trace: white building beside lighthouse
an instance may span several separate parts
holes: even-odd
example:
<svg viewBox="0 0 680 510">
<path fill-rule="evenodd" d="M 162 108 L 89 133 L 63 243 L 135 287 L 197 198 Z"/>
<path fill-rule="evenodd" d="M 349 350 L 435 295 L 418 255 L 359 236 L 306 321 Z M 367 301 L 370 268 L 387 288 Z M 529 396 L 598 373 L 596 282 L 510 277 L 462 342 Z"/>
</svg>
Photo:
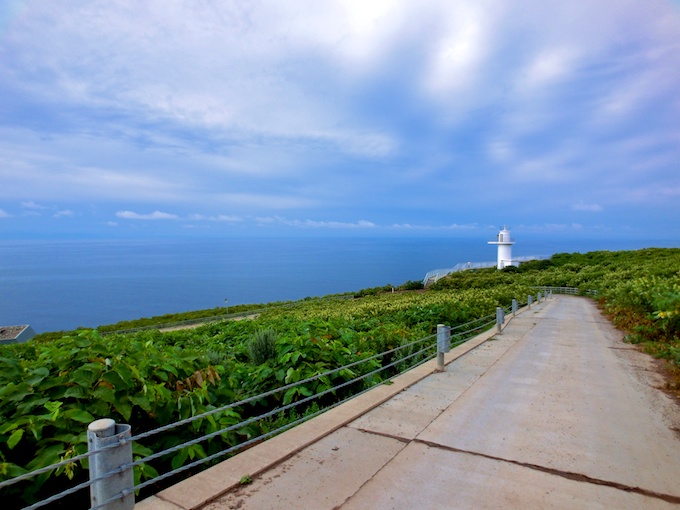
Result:
<svg viewBox="0 0 680 510">
<path fill-rule="evenodd" d="M 508 266 L 518 266 L 520 261 L 512 259 L 512 246 L 515 242 L 511 237 L 509 230 L 505 225 L 502 230 L 498 233 L 496 241 L 489 241 L 488 244 L 497 245 L 498 247 L 497 262 L 497 268 L 502 269 Z"/>
</svg>

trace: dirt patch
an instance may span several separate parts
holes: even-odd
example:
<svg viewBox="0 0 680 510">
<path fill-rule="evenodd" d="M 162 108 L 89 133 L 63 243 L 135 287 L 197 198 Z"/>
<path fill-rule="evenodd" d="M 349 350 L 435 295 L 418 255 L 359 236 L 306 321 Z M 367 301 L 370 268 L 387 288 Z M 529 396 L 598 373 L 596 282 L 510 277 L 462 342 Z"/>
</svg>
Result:
<svg viewBox="0 0 680 510">
<path fill-rule="evenodd" d="M 643 389 L 648 398 L 649 405 L 660 413 L 668 427 L 680 438 L 680 390 L 678 385 L 680 374 L 677 368 L 664 359 L 657 359 L 643 351 L 640 346 L 624 343 L 623 334 L 617 329 L 619 339 L 617 343 L 610 346 L 612 350 L 623 364 L 627 366 L 627 371 L 632 377 L 634 383 Z"/>
<path fill-rule="evenodd" d="M 615 326 L 610 316 L 603 311 L 601 302 L 598 310 L 601 316 L 608 322 L 610 327 L 617 331 L 619 341 L 609 347 L 621 358 L 625 360 L 630 366 L 636 379 L 647 388 L 654 391 L 646 392 L 650 397 L 653 406 L 660 409 L 670 428 L 680 437 L 680 368 L 664 359 L 655 358 L 644 351 L 642 346 L 624 342 L 625 329 L 620 326 Z"/>
<path fill-rule="evenodd" d="M 672 398 L 678 407 L 680 407 L 680 368 L 665 359 L 656 359 L 649 355 L 643 352 L 643 354 L 649 356 L 652 360 L 656 371 L 663 377 L 665 384 L 659 388 Z"/>
</svg>

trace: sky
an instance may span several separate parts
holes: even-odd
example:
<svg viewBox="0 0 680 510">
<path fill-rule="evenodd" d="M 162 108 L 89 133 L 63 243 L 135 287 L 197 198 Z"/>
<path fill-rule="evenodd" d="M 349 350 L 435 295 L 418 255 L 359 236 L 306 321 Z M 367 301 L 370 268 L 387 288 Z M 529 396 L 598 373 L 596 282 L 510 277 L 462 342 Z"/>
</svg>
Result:
<svg viewBox="0 0 680 510">
<path fill-rule="evenodd" d="M 575 0 L 568 2 L 537 0 L 348 0 L 344 1 L 172 0 L 4 0 L 0 5 L 0 239 L 93 237 L 339 235 L 402 236 L 465 236 L 494 231 L 506 223 L 516 232 L 540 235 L 680 240 L 680 2 L 676 0 Z"/>
</svg>

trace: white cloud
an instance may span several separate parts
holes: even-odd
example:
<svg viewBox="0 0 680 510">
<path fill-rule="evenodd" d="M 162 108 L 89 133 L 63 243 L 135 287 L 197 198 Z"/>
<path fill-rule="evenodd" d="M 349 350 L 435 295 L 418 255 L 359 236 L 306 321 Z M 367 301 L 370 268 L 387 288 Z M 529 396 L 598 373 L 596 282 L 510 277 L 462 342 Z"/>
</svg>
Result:
<svg viewBox="0 0 680 510">
<path fill-rule="evenodd" d="M 7 218 L 11 217 L 11 215 L 2 209 L 0 209 L 0 218 Z"/>
<path fill-rule="evenodd" d="M 27 9 L 24 20 L 32 33 L 43 33 L 46 38 L 59 40 L 59 45 L 45 45 L 17 33 L 13 36 L 22 42 L 22 49 L 36 59 L 36 65 L 57 77 L 54 91 L 77 104 L 124 111 L 155 121 L 168 121 L 183 128 L 206 129 L 224 136 L 250 139 L 269 138 L 295 141 L 325 139 L 342 151 L 371 157 L 382 154 L 392 143 L 382 141 L 389 135 L 363 127 L 354 128 L 340 102 L 328 96 L 327 67 L 335 68 L 329 49 L 341 50 L 352 46 L 359 33 L 374 34 L 373 20 L 389 12 L 391 5 L 369 7 L 343 3 L 329 4 L 319 8 L 292 9 L 274 5 L 254 5 L 244 8 L 231 4 L 220 4 L 204 9 L 160 2 L 148 2 L 143 10 L 135 3 L 126 1 L 104 5 L 74 5 L 69 9 L 54 9 L 44 5 L 33 17 L 33 9 Z M 357 52 L 352 52 L 351 63 L 376 47 L 369 40 L 357 42 Z M 102 67 L 99 60 L 105 56 L 108 65 Z M 389 38 L 398 36 L 397 30 L 388 32 Z M 347 23 L 358 25 L 347 33 Z M 296 61 L 308 66 L 300 68 Z M 351 128 L 337 128 L 343 124 Z"/>
<path fill-rule="evenodd" d="M 33 201 L 24 201 L 26 202 L 21 202 L 21 207 L 26 209 L 37 210 L 43 210 L 47 208 L 46 206 L 43 206 Z"/>
<path fill-rule="evenodd" d="M 575 211 L 590 212 L 599 212 L 603 211 L 603 207 L 598 204 L 587 204 L 583 202 L 579 202 L 571 205 L 571 209 Z"/>
<path fill-rule="evenodd" d="M 284 213 L 299 218 L 380 218 L 387 225 L 395 218 L 410 218 L 392 229 L 464 229 L 466 225 L 439 226 L 444 195 L 469 218 L 486 223 L 495 199 L 514 194 L 527 204 L 558 204 L 563 215 L 573 211 L 612 213 L 614 202 L 623 213 L 626 201 L 671 203 L 678 191 L 673 177 L 680 152 L 678 133 L 680 74 L 680 16 L 665 2 L 585 0 L 557 4 L 534 0 L 509 3 L 498 0 L 394 0 L 256 3 L 228 1 L 209 4 L 122 0 L 90 3 L 68 0 L 59 3 L 29 2 L 3 28 L 0 65 L 0 103 L 10 112 L 39 107 L 46 113 L 30 121 L 22 115 L 8 116 L 0 129 L 0 200 L 22 201 L 23 215 L 48 215 L 43 204 L 67 203 L 80 212 L 85 204 L 104 204 L 127 219 L 171 219 L 230 224 Z M 372 222 L 306 220 L 284 220 L 299 228 L 371 228 Z M 399 210 L 422 206 L 417 216 L 405 216 Z M 124 208 L 157 212 L 144 215 Z"/>
<path fill-rule="evenodd" d="M 140 214 L 135 212 L 129 211 L 120 211 L 116 213 L 116 216 L 123 219 L 142 220 L 175 220 L 180 218 L 177 215 L 158 211 L 148 214 Z"/>
<path fill-rule="evenodd" d="M 244 220 L 241 216 L 227 215 L 220 215 L 208 216 L 200 214 L 193 214 L 189 216 L 189 220 L 196 221 L 212 221 L 216 222 L 237 223 L 243 222 Z"/>
<path fill-rule="evenodd" d="M 515 155 L 515 149 L 511 141 L 498 139 L 491 142 L 487 145 L 488 152 L 492 159 L 499 163 L 505 163 L 511 161 Z"/>
<path fill-rule="evenodd" d="M 573 71 L 574 63 L 578 58 L 573 49 L 568 47 L 547 50 L 540 52 L 529 64 L 521 75 L 519 87 L 525 89 L 529 93 L 535 93 L 537 89 L 544 87 L 553 83 L 561 78 L 569 77 Z"/>
<path fill-rule="evenodd" d="M 659 194 L 663 196 L 670 197 L 680 197 L 680 186 L 664 186 L 659 190 Z"/>
<path fill-rule="evenodd" d="M 253 193 L 219 193 L 213 196 L 215 203 L 226 204 L 233 208 L 270 209 L 292 209 L 319 206 L 319 200 L 314 198 L 310 198 L 294 196 L 259 193 L 251 192 Z"/>
<path fill-rule="evenodd" d="M 59 211 L 53 215 L 55 218 L 68 217 L 73 217 L 75 213 L 71 210 L 66 209 L 68 210 L 63 210 Z"/>
<path fill-rule="evenodd" d="M 475 83 L 478 78 L 479 69 L 487 55 L 487 31 L 490 27 L 489 19 L 481 19 L 486 16 L 477 6 L 460 2 L 452 7 L 448 25 L 438 42 L 432 55 L 425 76 L 425 88 L 434 94 L 444 96 L 469 89 Z"/>
<path fill-rule="evenodd" d="M 475 230 L 479 229 L 479 225 L 477 223 L 465 224 L 434 225 L 414 225 L 407 223 L 402 224 L 394 224 L 390 227 L 395 229 L 416 230 L 445 230 L 464 231 Z"/>
<path fill-rule="evenodd" d="M 302 228 L 327 229 L 370 229 L 378 227 L 375 223 L 364 220 L 360 220 L 356 222 L 327 221 L 311 220 L 291 220 L 281 217 L 275 216 L 273 217 L 260 217 L 256 218 L 256 223 L 263 225 L 279 224 L 287 226 Z"/>
</svg>

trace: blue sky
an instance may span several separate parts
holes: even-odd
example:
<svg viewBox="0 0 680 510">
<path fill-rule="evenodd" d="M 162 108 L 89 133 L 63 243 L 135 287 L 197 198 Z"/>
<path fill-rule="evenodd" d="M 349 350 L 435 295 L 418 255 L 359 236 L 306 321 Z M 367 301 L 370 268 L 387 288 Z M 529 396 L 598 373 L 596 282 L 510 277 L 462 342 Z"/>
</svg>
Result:
<svg viewBox="0 0 680 510">
<path fill-rule="evenodd" d="M 62 0 L 58 2 L 5 0 L 0 7 L 0 237 L 9 238 L 187 235 L 488 235 L 505 222 L 518 234 L 680 239 L 680 3 L 669 0 L 579 0 L 558 3 L 541 0 L 298 1 L 272 2 L 246 1 Z"/>
</svg>

